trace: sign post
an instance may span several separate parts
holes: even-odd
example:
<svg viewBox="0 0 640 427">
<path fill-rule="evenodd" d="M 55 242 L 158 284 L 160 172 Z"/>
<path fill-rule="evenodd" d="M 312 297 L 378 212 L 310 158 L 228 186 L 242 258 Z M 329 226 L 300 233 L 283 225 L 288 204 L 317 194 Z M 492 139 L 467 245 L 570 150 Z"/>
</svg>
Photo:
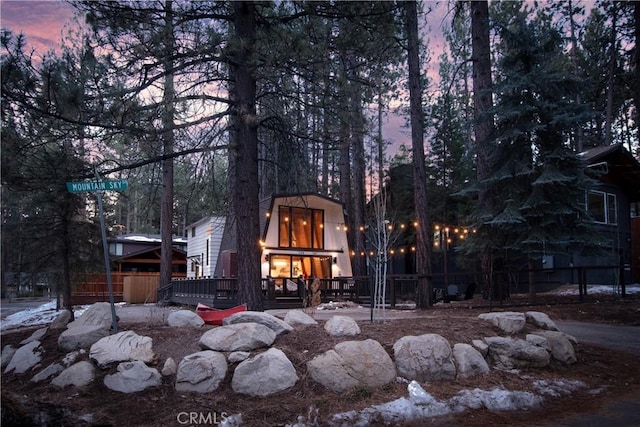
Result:
<svg viewBox="0 0 640 427">
<path fill-rule="evenodd" d="M 96 181 L 68 182 L 66 184 L 69 193 L 93 192 L 97 192 L 98 205 L 101 229 L 104 257 L 105 266 L 112 318 L 112 328 L 114 333 L 118 333 L 117 318 L 115 311 L 115 306 L 109 256 L 108 246 L 103 208 L 102 191 L 120 191 L 128 188 L 128 182 L 125 180 L 110 180 L 102 181 L 96 167 L 94 169 Z"/>
</svg>

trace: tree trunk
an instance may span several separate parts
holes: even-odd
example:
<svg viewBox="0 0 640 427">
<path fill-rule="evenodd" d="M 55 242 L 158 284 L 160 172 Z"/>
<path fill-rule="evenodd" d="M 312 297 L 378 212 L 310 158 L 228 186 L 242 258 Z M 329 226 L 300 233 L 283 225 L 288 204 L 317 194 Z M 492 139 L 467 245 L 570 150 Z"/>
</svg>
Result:
<svg viewBox="0 0 640 427">
<path fill-rule="evenodd" d="M 419 49 L 417 11 L 417 3 L 410 1 L 405 3 L 408 44 L 408 61 L 410 104 L 410 114 L 413 160 L 415 217 L 418 224 L 416 232 L 416 270 L 419 277 L 416 299 L 417 307 L 426 308 L 431 305 L 430 285 L 431 265 L 430 224 L 428 217 L 428 208 L 426 182 L 426 173 L 424 147 L 424 124 L 422 104 L 422 91 L 419 60 Z"/>
<path fill-rule="evenodd" d="M 354 95 L 351 99 L 353 115 L 352 125 L 353 145 L 353 161 L 352 170 L 353 176 L 352 180 L 353 186 L 353 190 L 352 194 L 353 202 L 352 223 L 350 228 L 353 232 L 355 247 L 365 249 L 365 235 L 360 230 L 360 226 L 364 225 L 365 197 L 366 192 L 365 185 L 365 169 L 364 137 L 363 132 L 364 126 L 364 120 L 362 108 L 360 83 L 354 83 Z M 367 274 L 366 263 L 366 257 L 354 257 L 354 275 L 361 276 Z"/>
<path fill-rule="evenodd" d="M 494 121 L 490 111 L 492 107 L 492 83 L 490 49 L 488 1 L 471 1 L 471 16 L 473 79 L 473 90 L 476 152 L 476 170 L 479 187 L 478 201 L 479 211 L 493 212 L 492 202 L 489 193 L 484 184 L 485 180 L 492 174 L 492 168 L 490 159 L 491 151 L 491 138 L 494 132 Z M 482 275 L 486 282 L 482 284 L 485 294 L 491 291 L 491 268 L 492 260 L 490 248 L 485 248 L 480 255 Z"/>
<path fill-rule="evenodd" d="M 231 95 L 234 106 L 232 117 L 232 126 L 230 146 L 230 155 L 233 159 L 234 169 L 231 173 L 232 208 L 237 232 L 238 299 L 240 303 L 246 303 L 249 310 L 263 311 L 263 300 L 260 285 L 261 276 L 260 265 L 260 248 L 258 243 L 260 238 L 259 215 L 258 155 L 256 103 L 256 80 L 252 73 L 251 60 L 256 28 L 254 2 L 234 2 L 236 38 L 236 45 L 231 53 L 231 79 L 234 83 L 232 87 Z"/>
<path fill-rule="evenodd" d="M 634 8 L 634 21 L 635 25 L 634 29 L 635 39 L 635 45 L 636 47 L 633 60 L 634 64 L 634 74 L 636 77 L 631 79 L 632 83 L 632 89 L 635 107 L 635 115 L 634 119 L 636 123 L 636 139 L 640 141 L 640 118 L 640 49 L 638 48 L 640 41 L 640 2 L 633 2 Z M 639 152 L 636 154 L 640 154 L 640 150 Z"/>
<path fill-rule="evenodd" d="M 173 265 L 172 261 L 173 241 L 173 187 L 174 171 L 173 156 L 162 161 L 162 190 L 160 221 L 161 247 L 160 280 L 160 287 L 171 282 Z M 165 6 L 165 55 L 163 61 L 165 73 L 165 78 L 163 98 L 162 135 L 163 155 L 169 155 L 173 153 L 174 143 L 174 136 L 173 129 L 175 93 L 174 87 L 173 59 L 174 42 L 172 1 L 166 1 Z"/>
<path fill-rule="evenodd" d="M 607 78 L 607 96 L 605 113 L 604 144 L 607 146 L 612 144 L 613 140 L 612 132 L 614 111 L 613 113 L 615 82 L 615 75 L 617 56 L 616 48 L 617 26 L 617 7 L 615 2 L 611 2 L 612 13 L 611 20 L 611 28 L 610 51 Z"/>
</svg>

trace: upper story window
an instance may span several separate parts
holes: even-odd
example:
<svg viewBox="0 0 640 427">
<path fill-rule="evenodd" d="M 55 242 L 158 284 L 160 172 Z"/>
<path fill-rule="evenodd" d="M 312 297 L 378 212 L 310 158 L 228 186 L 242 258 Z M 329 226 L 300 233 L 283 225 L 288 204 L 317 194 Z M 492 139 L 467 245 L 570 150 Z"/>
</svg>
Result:
<svg viewBox="0 0 640 427">
<path fill-rule="evenodd" d="M 587 210 L 596 223 L 609 224 L 613 225 L 617 224 L 617 208 L 616 195 L 600 191 L 590 191 L 587 195 Z"/>
<path fill-rule="evenodd" d="M 279 247 L 291 248 L 324 249 L 324 211 L 315 209 L 304 208 L 285 206 L 280 206 L 279 211 Z"/>
</svg>

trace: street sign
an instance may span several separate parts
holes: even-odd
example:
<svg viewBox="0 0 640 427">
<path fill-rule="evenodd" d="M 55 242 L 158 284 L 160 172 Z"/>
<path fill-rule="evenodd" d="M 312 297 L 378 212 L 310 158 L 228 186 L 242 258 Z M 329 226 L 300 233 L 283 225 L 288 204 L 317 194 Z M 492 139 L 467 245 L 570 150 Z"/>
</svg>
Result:
<svg viewBox="0 0 640 427">
<path fill-rule="evenodd" d="M 119 191 L 128 189 L 128 184 L 127 180 L 103 180 L 101 181 L 92 181 L 70 182 L 66 183 L 67 188 L 70 193 L 92 192 L 99 191 Z"/>
</svg>

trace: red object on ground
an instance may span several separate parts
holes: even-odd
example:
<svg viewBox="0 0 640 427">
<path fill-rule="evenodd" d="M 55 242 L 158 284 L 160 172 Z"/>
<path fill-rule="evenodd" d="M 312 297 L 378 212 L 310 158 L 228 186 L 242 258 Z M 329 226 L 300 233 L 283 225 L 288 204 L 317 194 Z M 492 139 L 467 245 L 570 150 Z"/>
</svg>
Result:
<svg viewBox="0 0 640 427">
<path fill-rule="evenodd" d="M 205 304 L 198 303 L 196 309 L 196 313 L 203 319 L 206 324 L 213 325 L 222 325 L 223 320 L 228 317 L 235 313 L 247 311 L 247 305 L 245 304 L 240 305 L 226 309 L 218 309 L 204 305 Z"/>
</svg>

